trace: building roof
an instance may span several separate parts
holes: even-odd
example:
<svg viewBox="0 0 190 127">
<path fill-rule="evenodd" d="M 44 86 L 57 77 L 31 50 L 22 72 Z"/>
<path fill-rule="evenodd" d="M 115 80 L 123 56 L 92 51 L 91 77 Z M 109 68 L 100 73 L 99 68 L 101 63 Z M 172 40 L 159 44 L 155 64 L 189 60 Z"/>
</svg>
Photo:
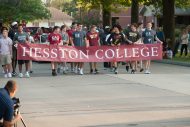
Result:
<svg viewBox="0 0 190 127">
<path fill-rule="evenodd" d="M 154 14 L 154 10 L 156 9 L 152 6 L 144 6 L 141 10 L 140 8 L 140 13 L 139 11 L 140 15 L 147 16 L 153 16 Z M 179 8 L 175 8 L 175 15 L 178 16 L 190 16 L 190 8 L 185 9 Z M 160 15 L 162 15 L 161 12 Z"/>
<path fill-rule="evenodd" d="M 49 10 L 51 14 L 51 19 L 50 17 L 49 21 L 69 21 L 73 20 L 73 18 L 60 10 L 57 9 L 52 7 L 48 7 L 48 11 Z"/>
<path fill-rule="evenodd" d="M 175 11 L 175 15 L 182 16 L 190 16 L 190 8 L 184 9 L 176 8 Z"/>
</svg>

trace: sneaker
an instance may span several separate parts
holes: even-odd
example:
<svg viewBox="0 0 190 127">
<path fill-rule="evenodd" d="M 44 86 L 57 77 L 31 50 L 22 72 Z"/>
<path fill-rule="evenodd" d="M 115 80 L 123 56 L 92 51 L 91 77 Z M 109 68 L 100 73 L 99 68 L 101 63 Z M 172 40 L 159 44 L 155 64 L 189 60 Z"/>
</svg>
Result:
<svg viewBox="0 0 190 127">
<path fill-rule="evenodd" d="M 143 74 L 150 74 L 152 73 L 148 70 L 145 70 L 145 73 Z"/>
<path fill-rule="evenodd" d="M 12 74 L 10 73 L 8 73 L 8 78 L 12 78 Z"/>
<path fill-rule="evenodd" d="M 133 68 L 131 71 L 131 74 L 135 74 L 135 70 Z"/>
<path fill-rule="evenodd" d="M 143 72 L 145 70 L 142 68 L 141 67 L 140 72 Z"/>
<path fill-rule="evenodd" d="M 23 74 L 21 73 L 19 73 L 19 78 L 23 78 Z"/>
<path fill-rule="evenodd" d="M 118 75 L 118 69 L 116 67 L 114 71 L 116 75 L 117 73 Z"/>
<path fill-rule="evenodd" d="M 55 69 L 53 69 L 52 72 L 52 76 L 57 76 L 57 74 Z"/>
<path fill-rule="evenodd" d="M 30 71 L 31 75 L 33 72 L 31 69 Z"/>
<path fill-rule="evenodd" d="M 151 73 L 148 69 L 148 74 L 152 74 Z"/>
<path fill-rule="evenodd" d="M 16 72 L 12 72 L 12 76 L 14 77 L 18 75 L 17 74 Z"/>
<path fill-rule="evenodd" d="M 94 74 L 98 74 L 100 72 L 96 69 L 95 68 Z"/>
<path fill-rule="evenodd" d="M 84 69 L 80 69 L 79 73 L 80 75 L 84 75 L 83 70 Z"/>
<path fill-rule="evenodd" d="M 93 69 L 90 69 L 90 73 L 92 74 L 93 73 Z"/>
<path fill-rule="evenodd" d="M 4 74 L 4 78 L 8 78 L 8 74 Z"/>
<path fill-rule="evenodd" d="M 126 66 L 126 70 L 128 73 L 129 69 L 129 66 Z"/>
<path fill-rule="evenodd" d="M 67 74 L 66 70 L 63 70 L 63 74 Z"/>
<path fill-rule="evenodd" d="M 30 76 L 29 72 L 26 72 L 25 75 L 26 78 L 30 78 Z"/>
</svg>

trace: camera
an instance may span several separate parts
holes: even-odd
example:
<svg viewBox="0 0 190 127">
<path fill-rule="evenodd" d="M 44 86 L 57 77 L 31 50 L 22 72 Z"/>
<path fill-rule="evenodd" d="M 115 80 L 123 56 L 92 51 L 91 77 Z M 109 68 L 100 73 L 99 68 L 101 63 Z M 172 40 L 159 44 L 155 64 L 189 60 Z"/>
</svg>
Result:
<svg viewBox="0 0 190 127">
<path fill-rule="evenodd" d="M 21 105 L 20 106 L 20 102 L 19 98 L 14 97 L 13 99 L 12 97 L 13 102 L 14 106 L 13 104 L 14 110 L 16 113 L 19 109 Z"/>
</svg>

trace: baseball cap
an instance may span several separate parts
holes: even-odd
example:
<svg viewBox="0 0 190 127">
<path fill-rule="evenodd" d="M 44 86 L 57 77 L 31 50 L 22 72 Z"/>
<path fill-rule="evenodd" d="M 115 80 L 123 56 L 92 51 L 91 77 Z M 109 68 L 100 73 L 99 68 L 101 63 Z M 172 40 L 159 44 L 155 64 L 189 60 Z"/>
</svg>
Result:
<svg viewBox="0 0 190 127">
<path fill-rule="evenodd" d="M 12 24 L 10 25 L 14 26 L 18 24 L 17 22 L 12 22 Z"/>
</svg>

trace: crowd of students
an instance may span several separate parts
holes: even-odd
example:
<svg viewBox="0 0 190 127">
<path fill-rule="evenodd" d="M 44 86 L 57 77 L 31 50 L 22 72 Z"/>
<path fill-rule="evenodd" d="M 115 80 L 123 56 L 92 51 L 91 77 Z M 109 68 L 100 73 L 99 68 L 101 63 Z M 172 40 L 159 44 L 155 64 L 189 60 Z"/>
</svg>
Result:
<svg viewBox="0 0 190 127">
<path fill-rule="evenodd" d="M 107 25 L 104 30 L 99 28 L 95 25 L 91 25 L 88 29 L 84 29 L 83 25 L 79 23 L 73 23 L 70 29 L 66 25 L 60 26 L 62 27 L 56 26 L 52 29 L 52 32 L 48 36 L 48 41 L 50 45 L 62 45 L 69 46 L 84 47 L 106 45 L 115 46 L 126 45 L 149 44 L 159 43 L 163 43 L 163 41 L 157 37 L 156 32 L 152 28 L 152 23 L 150 22 L 146 24 L 146 28 L 143 28 L 143 24 L 134 24 L 136 23 L 131 24 L 129 28 L 125 32 L 120 25 L 115 25 L 111 28 Z M 9 30 L 5 27 L 2 28 L 0 38 L 0 59 L 4 72 L 4 77 L 10 77 L 18 75 L 20 78 L 25 77 L 30 77 L 30 73 L 32 66 L 31 61 L 27 60 L 17 60 L 17 43 L 34 43 L 40 39 L 40 28 L 33 38 L 30 34 L 30 30 L 23 30 L 23 26 L 19 24 L 19 25 L 15 22 L 12 23 L 12 29 L 8 31 Z M 150 74 L 150 65 L 151 63 L 149 59 L 145 61 L 120 61 L 122 62 L 126 62 L 126 69 L 128 72 L 131 67 L 131 73 L 134 74 L 137 70 L 140 65 L 140 72 L 144 72 L 146 74 Z M 68 70 L 67 63 L 63 61 L 63 62 L 59 63 L 55 62 L 51 62 L 52 76 L 55 76 L 62 71 L 64 75 Z M 71 67 L 71 72 L 82 75 L 84 74 L 84 63 L 79 62 L 77 63 L 70 63 Z M 104 67 L 108 67 L 116 74 L 118 74 L 118 68 L 119 62 L 112 62 L 110 63 L 104 63 Z M 93 62 L 95 63 L 90 63 L 90 72 L 95 74 L 99 73 L 97 66 L 97 63 Z M 18 62 L 19 68 L 19 74 L 16 73 L 16 68 Z M 25 74 L 23 74 L 22 65 L 25 64 Z"/>
</svg>

